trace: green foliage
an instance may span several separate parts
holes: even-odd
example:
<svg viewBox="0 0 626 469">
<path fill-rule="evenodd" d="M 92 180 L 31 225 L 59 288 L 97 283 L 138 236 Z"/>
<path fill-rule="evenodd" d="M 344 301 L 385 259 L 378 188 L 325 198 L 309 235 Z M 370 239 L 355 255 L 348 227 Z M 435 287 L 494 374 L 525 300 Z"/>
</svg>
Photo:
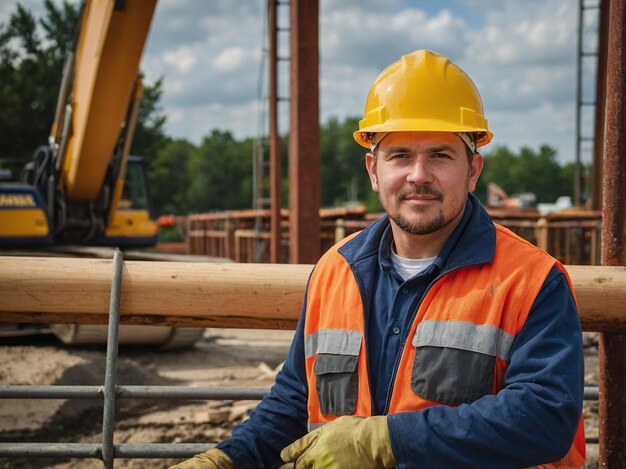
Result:
<svg viewBox="0 0 626 469">
<path fill-rule="evenodd" d="M 238 141 L 229 132 L 213 130 L 198 147 L 184 140 L 168 141 L 152 161 L 149 179 L 157 214 L 172 213 L 179 214 L 248 208 L 252 207 L 252 151 L 254 142 L 250 139 Z M 495 182 L 510 194 L 518 192 L 534 192 L 540 202 L 552 202 L 562 195 L 573 195 L 573 164 L 559 166 L 555 150 L 544 144 L 536 151 L 526 147 L 515 153 L 505 147 L 497 147 L 485 154 L 485 165 L 475 193 L 485 202 L 487 182 Z M 370 212 L 381 211 L 377 196 L 372 190 L 364 164 L 365 149 L 354 142 L 351 134 L 358 126 L 357 118 L 349 117 L 341 121 L 333 117 L 320 127 L 321 173 L 321 202 L 323 207 L 340 206 L 353 202 L 364 203 Z M 288 137 L 281 138 L 282 164 L 282 206 L 288 207 Z M 356 194 L 356 200 L 350 200 Z"/>
<path fill-rule="evenodd" d="M 214 129 L 191 154 L 187 164 L 187 168 L 190 178 L 187 193 L 187 212 L 205 212 L 213 210 L 225 210 L 245 208 L 250 208 L 252 204 L 252 155 L 253 141 L 249 139 L 240 142 L 236 141 L 230 132 Z"/>
<path fill-rule="evenodd" d="M 52 123 L 60 84 L 65 53 L 72 36 L 72 30 L 78 15 L 77 9 L 66 1 L 58 6 L 50 0 L 44 0 L 46 15 L 43 19 L 36 20 L 31 13 L 18 3 L 15 10 L 7 24 L 0 24 L 0 115 L 0 140 L 3 144 L 2 157 L 20 159 L 25 162 L 29 160 L 37 145 L 47 143 L 50 127 Z"/>
<path fill-rule="evenodd" d="M 567 167 L 561 167 L 556 158 L 556 150 L 546 145 L 542 145 L 537 152 L 524 146 L 517 155 L 505 147 L 497 147 L 484 155 L 484 167 L 477 186 L 476 194 L 482 201 L 486 203 L 486 187 L 489 182 L 495 182 L 510 195 L 515 193 L 526 192 L 531 192 L 535 194 L 539 202 L 554 202 L 559 196 L 566 195 L 572 196 L 573 188 L 573 179 Z"/>
<path fill-rule="evenodd" d="M 144 83 L 144 90 L 142 99 L 140 105 L 136 127 L 131 148 L 131 154 L 144 156 L 150 158 L 154 155 L 167 144 L 169 140 L 164 131 L 164 127 L 166 120 L 166 116 L 162 113 L 159 103 L 162 93 L 163 78 L 160 78 L 152 84 Z"/>
<path fill-rule="evenodd" d="M 0 24 L 0 121 L 0 140 L 3 144 L 3 158 L 17 158 L 27 163 L 38 145 L 46 144 L 54 116 L 62 75 L 65 56 L 71 45 L 79 12 L 75 2 L 64 1 L 59 5 L 51 0 L 44 0 L 45 15 L 38 20 L 19 3 L 7 24 Z M 162 130 L 166 119 L 157 105 L 162 93 L 162 78 L 145 86 L 131 152 L 138 155 L 151 156 L 164 146 L 168 139 Z"/>
<path fill-rule="evenodd" d="M 173 140 L 165 143 L 149 160 L 149 165 L 147 177 L 148 185 L 151 195 L 151 201 L 153 212 L 158 215 L 165 214 L 181 214 L 186 212 L 181 211 L 187 204 L 186 193 L 189 181 L 187 166 L 191 153 L 196 149 L 192 144 L 184 140 Z"/>
<path fill-rule="evenodd" d="M 183 231 L 179 225 L 175 225 L 173 226 L 160 228 L 158 234 L 158 239 L 160 243 L 185 242 L 185 235 Z"/>
<path fill-rule="evenodd" d="M 377 197 L 372 191 L 368 175 L 365 166 L 365 155 L 367 150 L 356 143 L 351 135 L 358 127 L 358 117 L 347 117 L 342 123 L 336 118 L 330 118 L 320 129 L 321 186 L 322 206 L 331 207 L 356 202 L 364 203 L 371 212 L 380 210 Z"/>
</svg>

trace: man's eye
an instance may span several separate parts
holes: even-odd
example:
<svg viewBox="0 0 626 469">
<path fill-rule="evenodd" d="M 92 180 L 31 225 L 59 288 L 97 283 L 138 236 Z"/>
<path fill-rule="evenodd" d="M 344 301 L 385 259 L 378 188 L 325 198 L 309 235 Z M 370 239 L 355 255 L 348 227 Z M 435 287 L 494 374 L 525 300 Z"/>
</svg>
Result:
<svg viewBox="0 0 626 469">
<path fill-rule="evenodd" d="M 435 153 L 434 155 L 433 153 L 433 158 L 441 158 L 445 159 L 450 158 L 450 156 L 444 153 Z"/>
<path fill-rule="evenodd" d="M 395 154 L 392 154 L 391 158 L 397 159 L 401 159 L 408 158 L 408 155 L 405 153 L 399 153 Z"/>
</svg>

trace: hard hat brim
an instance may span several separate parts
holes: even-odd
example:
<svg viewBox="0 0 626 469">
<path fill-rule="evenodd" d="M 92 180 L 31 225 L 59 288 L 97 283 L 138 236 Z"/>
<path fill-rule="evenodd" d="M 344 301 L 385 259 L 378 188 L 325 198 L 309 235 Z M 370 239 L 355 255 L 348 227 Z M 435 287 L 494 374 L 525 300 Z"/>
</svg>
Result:
<svg viewBox="0 0 626 469">
<path fill-rule="evenodd" d="M 353 137 L 358 144 L 366 148 L 370 148 L 370 140 L 365 137 L 366 134 L 383 132 L 385 133 L 417 131 L 435 131 L 457 133 L 457 132 L 476 133 L 483 134 L 477 139 L 476 144 L 477 148 L 487 144 L 493 139 L 493 135 L 488 129 L 479 129 L 469 126 L 451 126 L 449 122 L 435 122 L 431 120 L 426 121 L 418 120 L 411 120 L 399 122 L 389 121 L 384 124 L 364 128 L 354 132 Z"/>
</svg>

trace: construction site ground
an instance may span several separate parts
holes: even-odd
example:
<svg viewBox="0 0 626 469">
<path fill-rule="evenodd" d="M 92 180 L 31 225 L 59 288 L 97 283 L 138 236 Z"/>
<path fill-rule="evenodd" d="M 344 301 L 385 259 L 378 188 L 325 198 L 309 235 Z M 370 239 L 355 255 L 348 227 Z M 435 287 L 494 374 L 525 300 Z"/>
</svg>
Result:
<svg viewBox="0 0 626 469">
<path fill-rule="evenodd" d="M 270 387 L 279 368 L 287 353 L 293 332 L 225 329 L 207 329 L 203 338 L 193 348 L 169 351 L 135 346 L 120 346 L 117 381 L 121 385 L 162 385 L 252 387 Z M 228 437 L 232 428 L 247 417 L 257 402 L 251 401 L 119 400 L 116 409 L 115 443 L 203 443 L 218 442 Z M 74 347 L 66 346 L 50 335 L 0 339 L 0 383 L 18 385 L 100 385 L 104 382 L 106 349 L 102 346 Z M 100 443 L 101 439 L 103 405 L 100 400 L 0 400 L 0 442 L 67 442 Z M 62 459 L 56 458 L 0 459 L 0 468 L 22 468 L 43 467 L 60 469 L 79 468 L 102 468 L 102 462 L 94 459 Z M 586 369 L 586 385 L 598 385 L 597 334 L 585 333 Z M 179 461 L 175 459 L 115 459 L 115 468 L 163 468 Z M 585 423 L 588 435 L 597 436 L 597 401 L 585 403 Z M 597 445 L 588 444 L 587 467 L 598 468 Z"/>
</svg>

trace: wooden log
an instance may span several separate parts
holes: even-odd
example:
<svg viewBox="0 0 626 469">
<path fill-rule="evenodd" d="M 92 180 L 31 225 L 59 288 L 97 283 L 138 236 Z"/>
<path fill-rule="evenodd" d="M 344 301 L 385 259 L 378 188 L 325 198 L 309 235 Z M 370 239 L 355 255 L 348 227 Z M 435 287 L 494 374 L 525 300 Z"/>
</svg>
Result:
<svg viewBox="0 0 626 469">
<path fill-rule="evenodd" d="M 299 316 L 306 282 L 312 269 L 312 265 L 159 262 L 125 261 L 122 274 L 121 319 L 123 324 L 143 324 L 177 326 L 294 329 Z M 102 324 L 107 323 L 112 273 L 112 261 L 98 259 L 12 257 L 0 257 L 0 322 L 17 323 L 71 323 Z M 583 328 L 589 331 L 626 331 L 626 267 L 586 266 L 568 266 L 578 300 Z"/>
<path fill-rule="evenodd" d="M 120 311 L 122 324 L 148 324 L 182 326 L 293 329 L 299 316 L 304 288 L 312 266 L 300 265 L 238 264 L 125 261 L 123 266 Z M 0 322 L 61 323 L 105 324 L 108 318 L 113 261 L 98 259 L 17 257 L 0 257 Z"/>
<path fill-rule="evenodd" d="M 585 331 L 626 332 L 626 267 L 592 266 L 572 266 L 566 266 L 572 280 L 578 303 L 582 326 Z"/>
</svg>

